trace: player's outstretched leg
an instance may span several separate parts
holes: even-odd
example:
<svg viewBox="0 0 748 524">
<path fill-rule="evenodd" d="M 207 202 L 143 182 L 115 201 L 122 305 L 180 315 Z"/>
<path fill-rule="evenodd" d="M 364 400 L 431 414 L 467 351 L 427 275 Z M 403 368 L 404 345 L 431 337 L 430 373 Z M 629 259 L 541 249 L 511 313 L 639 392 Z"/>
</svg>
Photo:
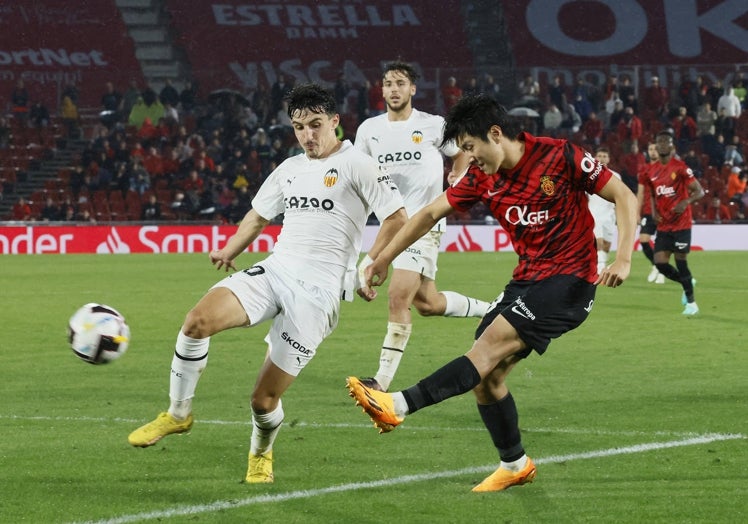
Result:
<svg viewBox="0 0 748 524">
<path fill-rule="evenodd" d="M 380 433 L 390 432 L 404 420 L 404 417 L 400 417 L 395 413 L 394 402 L 391 394 L 372 389 L 363 384 L 361 380 L 356 377 L 351 377 L 346 378 L 346 385 L 349 390 L 349 396 L 353 397 L 356 401 L 356 405 L 361 406 L 364 412 L 369 415 L 375 426 L 380 429 Z"/>
</svg>

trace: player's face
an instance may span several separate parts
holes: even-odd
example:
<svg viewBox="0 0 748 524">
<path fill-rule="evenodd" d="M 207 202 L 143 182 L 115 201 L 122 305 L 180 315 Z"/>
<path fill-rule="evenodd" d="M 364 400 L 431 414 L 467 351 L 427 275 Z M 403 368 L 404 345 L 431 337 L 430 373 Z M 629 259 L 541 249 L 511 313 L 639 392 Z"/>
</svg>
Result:
<svg viewBox="0 0 748 524">
<path fill-rule="evenodd" d="M 400 111 L 410 106 L 412 98 L 415 94 L 417 88 L 403 72 L 394 70 L 396 71 L 389 71 L 384 75 L 382 88 L 384 100 L 389 109 L 393 111 Z"/>
<path fill-rule="evenodd" d="M 487 141 L 479 137 L 475 137 L 470 135 L 464 135 L 457 138 L 457 145 L 468 155 L 470 163 L 477 166 L 484 172 L 488 174 L 496 174 L 498 170 L 505 158 L 505 154 L 502 146 L 489 135 Z"/>
<path fill-rule="evenodd" d="M 665 135 L 661 135 L 656 137 L 655 142 L 656 149 L 659 157 L 661 158 L 670 156 L 674 148 L 673 141 L 672 137 Z"/>
<path fill-rule="evenodd" d="M 600 151 L 596 153 L 595 158 L 597 161 L 604 165 L 608 165 L 610 158 L 609 153 L 601 151 Z"/>
<path fill-rule="evenodd" d="M 647 153 L 648 151 L 648 156 L 651 162 L 657 161 L 659 158 L 659 156 L 656 145 L 653 143 L 649 143 L 648 146 Z"/>
<path fill-rule="evenodd" d="M 295 134 L 297 140 L 309 158 L 314 159 L 324 158 L 334 151 L 338 144 L 338 141 L 335 134 L 335 130 L 339 122 L 339 114 L 331 118 L 326 113 L 317 113 L 304 110 L 302 111 L 296 111 L 292 116 L 292 124 Z"/>
</svg>

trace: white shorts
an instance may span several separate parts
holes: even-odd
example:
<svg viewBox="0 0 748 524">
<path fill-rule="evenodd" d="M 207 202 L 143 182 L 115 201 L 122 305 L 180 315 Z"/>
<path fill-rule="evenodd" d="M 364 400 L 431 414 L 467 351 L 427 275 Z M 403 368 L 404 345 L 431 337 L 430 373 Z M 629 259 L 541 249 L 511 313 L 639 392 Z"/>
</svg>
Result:
<svg viewBox="0 0 748 524">
<path fill-rule="evenodd" d="M 398 269 L 416 272 L 432 280 L 435 280 L 437 269 L 437 261 L 442 231 L 430 231 L 415 242 L 394 259 L 392 264 L 394 269 Z"/>
<path fill-rule="evenodd" d="M 595 238 L 601 238 L 608 242 L 613 242 L 616 229 L 616 218 L 614 212 L 607 212 L 609 213 L 593 214 L 594 220 L 595 220 L 594 231 Z"/>
<path fill-rule="evenodd" d="M 228 288 L 238 299 L 249 317 L 252 327 L 270 319 L 274 319 L 265 340 L 268 344 L 268 355 L 274 364 L 290 375 L 297 376 L 315 354 L 318 346 L 337 326 L 340 309 L 340 301 L 337 294 L 295 279 L 282 268 L 272 256 L 250 268 L 234 273 L 212 286 Z"/>
</svg>

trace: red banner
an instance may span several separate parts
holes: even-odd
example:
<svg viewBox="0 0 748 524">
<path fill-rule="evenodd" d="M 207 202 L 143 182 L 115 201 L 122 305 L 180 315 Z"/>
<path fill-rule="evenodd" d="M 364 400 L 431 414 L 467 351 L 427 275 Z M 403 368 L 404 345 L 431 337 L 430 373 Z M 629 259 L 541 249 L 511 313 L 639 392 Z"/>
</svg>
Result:
<svg viewBox="0 0 748 524">
<path fill-rule="evenodd" d="M 237 230 L 235 226 L 185 225 L 111 225 L 107 226 L 67 225 L 33 225 L 0 226 L 0 254 L 81 254 L 178 253 L 205 253 L 223 247 L 228 239 Z M 450 225 L 442 238 L 440 250 L 449 252 L 466 251 L 510 252 L 514 249 L 508 235 L 500 226 L 464 225 Z M 723 225 L 695 225 L 692 234 L 692 250 L 733 250 L 748 251 L 748 225 Z M 248 252 L 272 252 L 282 226 L 272 225 L 265 228 L 261 234 L 248 248 Z M 367 226 L 364 234 L 362 251 L 368 251 L 373 244 L 378 231 L 378 226 Z"/>
<path fill-rule="evenodd" d="M 3 36 L 0 46 L 0 100 L 6 103 L 18 79 L 23 79 L 31 98 L 30 102 L 41 100 L 52 112 L 57 109 L 59 93 L 67 85 L 74 84 L 80 92 L 79 106 L 99 107 L 105 83 L 110 80 L 123 92 L 132 77 L 142 82 L 142 76 L 132 42 L 114 0 L 98 0 L 91 2 L 60 0 L 35 0 L 19 2 L 3 2 L 0 6 L 0 32 Z"/>
<path fill-rule="evenodd" d="M 599 66 L 613 63 L 625 66 L 653 64 L 739 64 L 748 61 L 748 2 L 736 0 L 514 0 L 510 2 L 502 2 L 517 65 L 524 68 L 536 66 Z"/>
<path fill-rule="evenodd" d="M 339 73 L 343 73 L 351 85 L 377 79 L 363 70 L 379 72 L 378 64 L 400 58 L 423 68 L 432 68 L 444 65 L 470 67 L 472 62 L 464 31 L 460 0 L 440 0 L 437 4 L 430 0 L 334 2 L 321 2 L 317 0 L 262 1 L 224 0 L 217 2 L 201 0 L 166 0 L 181 45 L 186 49 L 195 75 L 198 79 L 203 93 L 222 87 L 231 87 L 244 91 L 257 88 L 258 84 L 270 87 L 281 74 L 297 83 L 312 81 L 331 88 Z"/>
<path fill-rule="evenodd" d="M 236 230 L 236 226 L 197 226 L 153 225 L 127 226 L 32 226 L 0 227 L 0 254 L 36 254 L 55 253 L 64 254 L 85 253 L 108 254 L 150 253 L 185 253 L 206 252 L 223 247 L 228 239 Z M 271 251 L 280 232 L 280 226 L 268 226 L 249 248 L 249 252 L 264 252 Z"/>
</svg>

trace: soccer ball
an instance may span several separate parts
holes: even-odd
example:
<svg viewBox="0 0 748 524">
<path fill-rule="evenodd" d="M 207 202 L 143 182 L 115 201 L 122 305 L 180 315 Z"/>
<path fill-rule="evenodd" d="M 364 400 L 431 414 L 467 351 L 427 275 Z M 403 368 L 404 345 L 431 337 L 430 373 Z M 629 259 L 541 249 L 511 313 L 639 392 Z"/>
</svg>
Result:
<svg viewBox="0 0 748 524">
<path fill-rule="evenodd" d="M 130 330 L 123 316 L 116 310 L 110 306 L 94 303 L 89 303 L 77 310 L 69 320 L 68 329 L 68 338 L 72 349 L 76 356 L 88 363 L 95 364 L 105 364 L 117 359 L 127 350 L 130 338 Z"/>
</svg>

